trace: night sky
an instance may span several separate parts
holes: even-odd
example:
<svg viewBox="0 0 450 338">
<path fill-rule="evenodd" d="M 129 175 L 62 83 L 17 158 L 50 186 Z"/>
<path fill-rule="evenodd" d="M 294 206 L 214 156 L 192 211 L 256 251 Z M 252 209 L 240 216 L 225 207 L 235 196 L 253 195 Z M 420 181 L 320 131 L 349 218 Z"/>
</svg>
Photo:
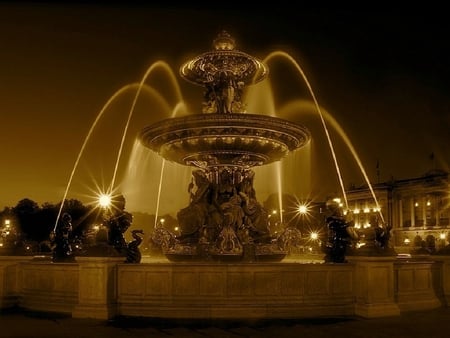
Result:
<svg viewBox="0 0 450 338">
<path fill-rule="evenodd" d="M 125 85 L 140 82 L 149 65 L 162 59 L 174 69 L 190 110 L 199 110 L 202 90 L 178 77 L 178 68 L 191 57 L 210 50 L 212 41 L 221 30 L 226 30 L 235 37 L 238 49 L 261 59 L 276 50 L 282 50 L 294 57 L 305 72 L 321 107 L 332 115 L 348 136 L 373 182 L 419 177 L 431 169 L 450 170 L 450 104 L 449 85 L 450 65 L 448 38 L 450 25 L 441 8 L 403 11 L 305 8 L 295 11 L 291 8 L 259 8 L 255 10 L 225 7 L 142 5 L 130 2 L 125 5 L 96 2 L 61 3 L 17 2 L 0 2 L 0 192 L 0 206 L 15 206 L 20 199 L 29 198 L 39 203 L 58 203 L 62 198 L 78 153 L 91 126 L 102 108 L 115 92 Z M 105 122 L 99 124 L 99 128 L 88 147 L 68 197 L 82 197 L 83 185 L 107 185 L 133 95 L 129 93 L 119 100 Z M 275 103 L 280 105 L 296 98 L 311 100 L 305 85 L 292 68 L 280 66 L 271 75 L 281 74 Z M 362 185 L 364 181 L 358 174 L 350 154 L 336 137 L 336 150 L 346 184 Z M 324 184 L 337 183 L 329 149 L 322 147 L 317 157 Z M 314 139 L 324 144 L 325 140 L 316 120 L 308 126 Z M 139 124 L 146 119 L 137 117 L 130 131 L 130 136 L 145 125 Z M 151 115 L 153 106 L 142 103 L 139 109 Z M 156 76 L 153 80 L 164 91 L 165 82 Z"/>
</svg>

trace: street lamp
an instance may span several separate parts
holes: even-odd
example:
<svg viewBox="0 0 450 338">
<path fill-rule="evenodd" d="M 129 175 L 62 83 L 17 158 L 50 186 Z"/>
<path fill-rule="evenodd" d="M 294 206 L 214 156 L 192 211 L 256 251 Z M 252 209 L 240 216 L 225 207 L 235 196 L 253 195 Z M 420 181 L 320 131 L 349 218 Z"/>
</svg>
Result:
<svg viewBox="0 0 450 338">
<path fill-rule="evenodd" d="M 106 194 L 101 194 L 98 199 L 98 202 L 101 207 L 106 209 L 107 208 L 111 205 L 111 196 Z"/>
<path fill-rule="evenodd" d="M 299 205 L 298 210 L 299 213 L 302 214 L 307 214 L 308 212 L 308 207 L 305 205 Z"/>
</svg>

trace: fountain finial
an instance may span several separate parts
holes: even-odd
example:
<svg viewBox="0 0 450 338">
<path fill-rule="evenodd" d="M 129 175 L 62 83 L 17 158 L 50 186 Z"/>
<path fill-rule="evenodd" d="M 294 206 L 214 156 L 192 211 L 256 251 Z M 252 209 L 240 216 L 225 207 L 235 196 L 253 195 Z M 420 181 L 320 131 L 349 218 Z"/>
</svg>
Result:
<svg viewBox="0 0 450 338">
<path fill-rule="evenodd" d="M 203 105 L 203 112 L 208 113 L 245 113 L 245 106 L 241 100 L 243 95 L 244 86 L 253 84 L 263 80 L 268 75 L 268 68 L 260 61 L 257 58 L 235 49 L 235 40 L 227 31 L 222 30 L 213 41 L 213 47 L 214 49 L 200 55 L 182 65 L 180 69 L 180 75 L 189 82 L 205 87 L 205 91 Z"/>
<path fill-rule="evenodd" d="M 235 41 L 232 37 L 227 31 L 223 30 L 216 38 L 213 42 L 213 46 L 215 50 L 234 50 L 235 48 Z"/>
<path fill-rule="evenodd" d="M 198 56 L 184 63 L 180 69 L 180 75 L 186 80 L 190 82 L 204 87 L 209 86 L 218 78 L 225 75 L 228 79 L 232 77 L 233 81 L 242 85 L 248 85 L 256 83 L 265 79 L 268 74 L 268 69 L 265 64 L 256 58 L 241 51 L 235 49 L 235 40 L 227 31 L 222 30 L 213 41 L 213 49 Z"/>
</svg>

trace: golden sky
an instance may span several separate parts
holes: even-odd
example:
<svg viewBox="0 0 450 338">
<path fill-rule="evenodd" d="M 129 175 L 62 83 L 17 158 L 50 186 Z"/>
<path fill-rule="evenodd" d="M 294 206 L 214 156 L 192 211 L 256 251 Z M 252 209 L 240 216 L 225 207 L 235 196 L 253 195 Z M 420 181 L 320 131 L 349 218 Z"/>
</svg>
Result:
<svg viewBox="0 0 450 338">
<path fill-rule="evenodd" d="M 18 2 L 0 2 L 0 190 L 0 207 L 12 206 L 25 197 L 40 203 L 61 201 L 80 149 L 94 121 L 108 100 L 123 87 L 141 81 L 144 74 L 155 61 L 163 60 L 173 69 L 190 109 L 200 111 L 201 90 L 178 77 L 178 68 L 190 58 L 211 49 L 212 40 L 224 28 L 236 38 L 238 49 L 262 59 L 272 51 L 283 50 L 293 56 L 304 70 L 321 105 L 343 128 L 358 152 L 372 180 L 377 180 L 375 167 L 378 160 L 381 181 L 417 177 L 434 167 L 449 171 L 450 153 L 448 146 L 450 140 L 449 69 L 447 36 L 449 25 L 438 11 L 413 12 L 339 11 L 312 9 L 297 12 L 260 8 L 255 11 L 228 8 L 219 10 L 170 6 L 155 6 L 91 4 Z M 74 177 L 69 196 L 79 197 L 94 183 L 105 186 L 110 181 L 126 117 L 130 109 L 134 91 L 130 90 L 121 96 L 99 124 Z M 305 84 L 292 67 L 275 66 L 270 74 L 277 83 L 275 103 L 280 105 L 290 100 L 310 100 Z M 146 114 L 154 114 L 155 104 L 142 99 L 135 115 L 127 144 L 132 144 L 135 133 L 145 126 Z M 323 146 L 316 157 L 323 172 L 317 180 L 331 185 L 330 191 L 336 183 L 329 151 Z M 163 78 L 155 74 L 149 81 L 172 101 Z M 358 184 L 365 183 L 350 168 L 345 181 Z M 343 167 L 350 166 L 351 155 L 341 150 L 339 160 Z M 324 140 L 317 128 L 312 135 L 315 140 Z M 123 163 L 127 162 L 130 153 L 124 153 Z"/>
</svg>

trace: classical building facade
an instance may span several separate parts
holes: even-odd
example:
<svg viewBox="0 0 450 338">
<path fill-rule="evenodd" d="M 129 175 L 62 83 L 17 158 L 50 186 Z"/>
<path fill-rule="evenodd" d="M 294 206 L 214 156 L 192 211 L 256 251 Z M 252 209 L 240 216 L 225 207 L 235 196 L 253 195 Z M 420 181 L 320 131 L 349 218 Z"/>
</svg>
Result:
<svg viewBox="0 0 450 338">
<path fill-rule="evenodd" d="M 420 177 L 408 179 L 397 180 L 373 185 L 371 189 L 366 186 L 347 191 L 347 199 L 348 205 L 353 214 L 356 227 L 363 227 L 374 226 L 374 222 L 383 222 L 392 226 L 392 243 L 398 248 L 404 251 L 422 249 L 430 251 L 437 250 L 449 243 L 450 235 L 450 196 L 449 173 L 441 170 L 433 170 Z"/>
</svg>

